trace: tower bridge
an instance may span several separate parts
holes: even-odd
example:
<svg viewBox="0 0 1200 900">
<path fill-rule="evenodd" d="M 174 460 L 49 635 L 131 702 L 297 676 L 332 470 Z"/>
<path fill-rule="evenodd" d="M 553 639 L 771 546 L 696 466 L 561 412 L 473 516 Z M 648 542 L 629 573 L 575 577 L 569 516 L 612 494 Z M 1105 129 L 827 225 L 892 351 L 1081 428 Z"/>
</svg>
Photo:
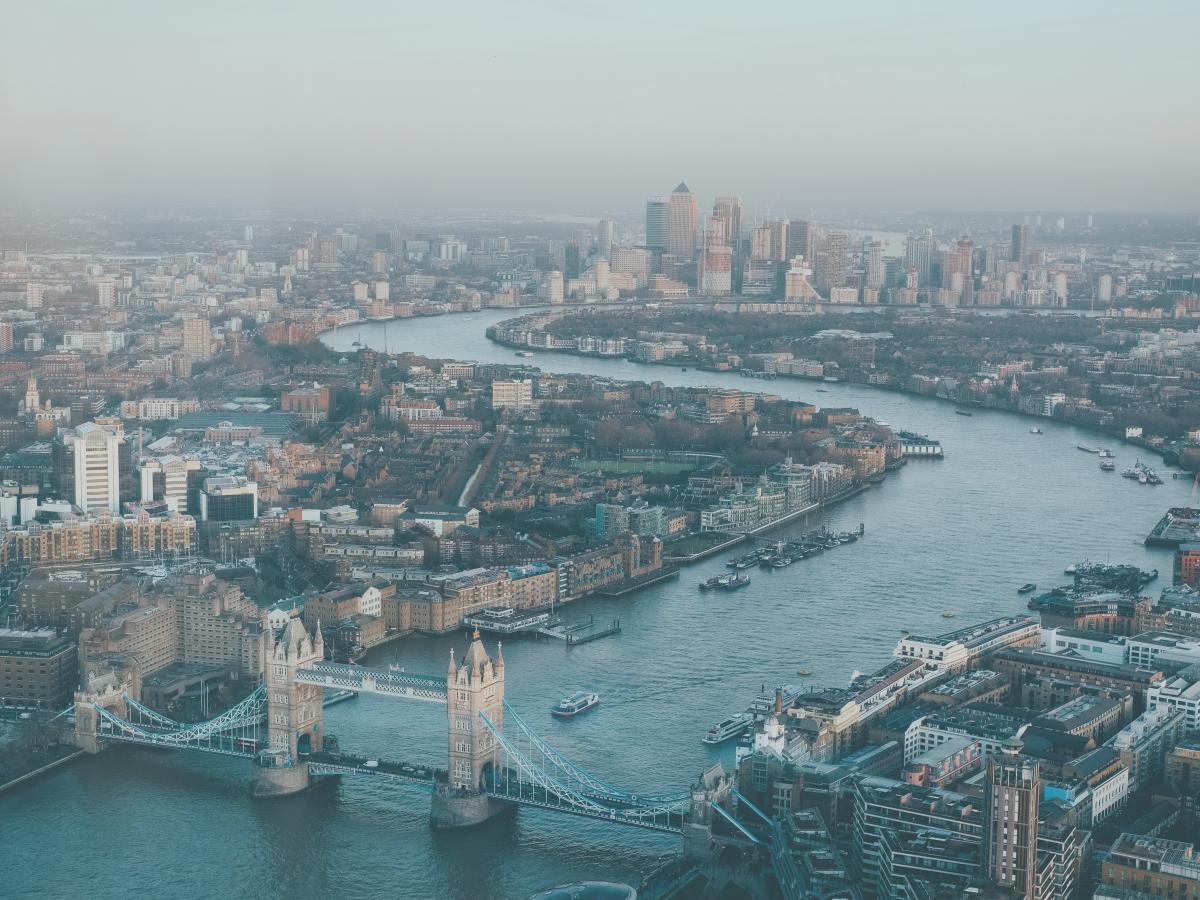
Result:
<svg viewBox="0 0 1200 900">
<path fill-rule="evenodd" d="M 211 721 L 182 724 L 144 705 L 111 680 L 76 695 L 76 741 L 90 753 L 120 743 L 220 754 L 253 760 L 252 794 L 257 797 L 282 796 L 302 791 L 321 778 L 360 776 L 426 790 L 432 795 L 431 822 L 436 829 L 476 825 L 513 806 L 527 806 L 685 836 L 689 843 L 708 845 L 714 815 L 723 813 L 732 793 L 732 781 L 718 766 L 704 774 L 693 788 L 661 793 L 634 793 L 611 785 L 562 755 L 536 733 L 505 701 L 505 663 L 499 643 L 493 660 L 476 632 L 460 662 L 452 650 L 444 677 L 326 662 L 320 626 L 311 636 L 299 619 L 292 619 L 277 637 L 268 638 L 264 680 L 249 696 Z M 343 750 L 324 732 L 323 691 L 327 688 L 444 705 L 447 713 L 447 767 L 420 765 L 393 758 L 395 747 L 376 754 Z"/>
</svg>

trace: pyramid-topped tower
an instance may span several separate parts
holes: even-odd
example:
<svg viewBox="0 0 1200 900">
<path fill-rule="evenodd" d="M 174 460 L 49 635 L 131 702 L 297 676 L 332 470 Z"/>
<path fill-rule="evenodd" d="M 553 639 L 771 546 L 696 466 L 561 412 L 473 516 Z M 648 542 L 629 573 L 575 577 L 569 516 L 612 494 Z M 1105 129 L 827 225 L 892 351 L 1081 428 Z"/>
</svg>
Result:
<svg viewBox="0 0 1200 900">
<path fill-rule="evenodd" d="M 504 676 L 504 660 L 499 643 L 495 660 L 489 656 L 476 629 L 470 645 L 459 664 L 452 649 L 447 675 L 448 703 L 449 778 L 452 787 L 473 790 L 481 788 L 485 770 L 493 760 L 496 748 L 494 737 L 480 717 L 481 712 L 498 728 L 503 728 Z"/>
</svg>

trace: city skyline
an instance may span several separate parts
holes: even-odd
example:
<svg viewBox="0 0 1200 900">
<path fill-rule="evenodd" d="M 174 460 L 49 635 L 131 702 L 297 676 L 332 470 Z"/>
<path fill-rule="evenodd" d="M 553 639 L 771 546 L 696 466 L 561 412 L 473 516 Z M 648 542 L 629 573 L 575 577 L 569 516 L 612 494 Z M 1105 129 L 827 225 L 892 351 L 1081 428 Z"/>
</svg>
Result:
<svg viewBox="0 0 1200 900">
<path fill-rule="evenodd" d="M 11 207 L 134 209 L 241 207 L 629 210 L 684 178 L 700 199 L 738 192 L 751 219 L 783 200 L 793 215 L 811 207 L 985 209 L 1049 208 L 1099 211 L 1194 212 L 1200 177 L 1189 150 L 1197 144 L 1197 125 L 1184 114 L 1190 63 L 1185 42 L 1200 14 L 1183 3 L 1162 2 L 1130 12 L 1119 4 L 1016 5 L 1000 26 L 958 6 L 924 6 L 919 12 L 875 5 L 858 14 L 766 7 L 760 16 L 737 16 L 675 4 L 588 14 L 543 5 L 491 19 L 486 7 L 469 5 L 454 17 L 428 10 L 400 18 L 379 7 L 330 26 L 308 10 L 219 9 L 200 19 L 150 7 L 118 19 L 72 3 L 27 10 L 11 24 L 0 65 L 0 110 L 13 138 L 0 150 L 0 202 Z M 731 62 L 729 75 L 711 73 L 713 52 Z"/>
</svg>

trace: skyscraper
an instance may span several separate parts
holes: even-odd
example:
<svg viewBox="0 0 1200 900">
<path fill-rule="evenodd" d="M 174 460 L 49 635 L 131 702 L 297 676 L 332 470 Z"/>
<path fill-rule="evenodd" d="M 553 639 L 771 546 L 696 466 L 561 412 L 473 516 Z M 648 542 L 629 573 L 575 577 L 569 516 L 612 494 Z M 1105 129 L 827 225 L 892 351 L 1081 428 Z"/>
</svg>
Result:
<svg viewBox="0 0 1200 900">
<path fill-rule="evenodd" d="M 960 239 L 945 252 L 943 258 L 942 287 L 949 289 L 954 288 L 965 291 L 967 282 L 973 279 L 973 242 L 965 237 Z"/>
<path fill-rule="evenodd" d="M 692 259 L 695 255 L 697 224 L 697 208 L 695 196 L 685 184 L 681 182 L 670 196 L 667 237 L 667 251 L 682 259 Z"/>
<path fill-rule="evenodd" d="M 717 214 L 709 218 L 705 236 L 705 247 L 701 262 L 700 288 L 703 293 L 710 296 L 728 295 L 732 289 L 733 252 L 727 243 L 726 232 L 726 223 Z"/>
<path fill-rule="evenodd" d="M 770 232 L 770 260 L 777 262 L 785 262 L 788 258 L 789 236 L 789 221 L 784 219 L 770 221 L 768 225 Z"/>
<path fill-rule="evenodd" d="M 735 249 L 740 242 L 742 227 L 742 209 L 739 197 L 716 197 L 714 204 L 713 217 L 718 219 L 723 223 L 725 244 Z"/>
<path fill-rule="evenodd" d="M 1018 263 L 1023 263 L 1027 260 L 1028 246 L 1028 239 L 1027 226 L 1024 224 L 1013 224 L 1011 227 L 1011 240 L 1010 261 Z"/>
<path fill-rule="evenodd" d="M 844 286 L 848 262 L 848 235 L 843 232 L 829 232 L 824 237 L 816 254 L 815 276 L 818 290 L 828 293 L 831 288 Z"/>
<path fill-rule="evenodd" d="M 814 263 L 815 237 L 811 223 L 803 220 L 794 219 L 789 222 L 788 239 L 788 259 L 803 255 L 806 264 L 811 267 Z"/>
<path fill-rule="evenodd" d="M 662 196 L 648 199 L 646 206 L 646 247 L 653 252 L 660 253 L 665 252 L 668 247 L 668 230 L 670 199 Z"/>
<path fill-rule="evenodd" d="M 104 511 L 119 512 L 119 458 L 118 454 L 120 439 L 116 432 L 92 422 L 86 422 L 76 427 L 73 437 L 74 503 L 86 513 Z"/>
<path fill-rule="evenodd" d="M 934 239 L 931 229 L 926 229 L 920 236 L 909 236 L 906 240 L 906 250 L 905 265 L 915 270 L 918 281 L 917 286 L 924 287 L 929 285 L 934 247 Z"/>
<path fill-rule="evenodd" d="M 866 287 L 874 289 L 879 289 L 883 287 L 885 278 L 884 277 L 883 246 L 880 241 L 873 241 L 866 247 Z"/>
<path fill-rule="evenodd" d="M 743 249 L 743 213 L 740 198 L 731 196 L 716 197 L 714 204 L 714 216 L 722 221 L 725 233 L 725 241 L 731 252 L 731 291 L 740 292 L 742 271 Z"/>
<path fill-rule="evenodd" d="M 757 261 L 766 261 L 771 259 L 771 230 L 769 225 L 760 225 L 754 227 L 751 232 L 751 248 L 750 259 Z"/>
<path fill-rule="evenodd" d="M 988 766 L 987 789 L 987 826 L 985 852 L 988 877 L 1001 886 L 1012 889 L 1015 895 L 1032 900 L 1035 894 L 1039 805 L 1041 793 L 1041 781 L 1038 761 L 1021 756 L 1022 742 L 1014 737 L 1004 743 L 1001 754 L 991 756 Z"/>
<path fill-rule="evenodd" d="M 597 252 L 600 257 L 607 259 L 610 257 L 614 240 L 615 226 L 613 220 L 609 219 L 603 219 L 598 223 L 597 230 Z"/>
</svg>

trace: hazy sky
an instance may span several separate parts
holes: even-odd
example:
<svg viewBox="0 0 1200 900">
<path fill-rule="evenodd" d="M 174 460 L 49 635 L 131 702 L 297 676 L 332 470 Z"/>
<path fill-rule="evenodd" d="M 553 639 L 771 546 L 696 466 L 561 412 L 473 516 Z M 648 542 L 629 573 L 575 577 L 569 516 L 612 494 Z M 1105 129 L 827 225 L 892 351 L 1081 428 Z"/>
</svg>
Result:
<svg viewBox="0 0 1200 900">
<path fill-rule="evenodd" d="M 0 205 L 303 207 L 485 207 L 593 212 L 631 210 L 686 179 L 706 208 L 716 193 L 742 194 L 750 211 L 800 212 L 815 207 L 1200 211 L 1199 2 L 1053 2 L 685 2 L 677 0 L 386 2 L 72 2 L 13 0 L 0 25 Z"/>
</svg>

